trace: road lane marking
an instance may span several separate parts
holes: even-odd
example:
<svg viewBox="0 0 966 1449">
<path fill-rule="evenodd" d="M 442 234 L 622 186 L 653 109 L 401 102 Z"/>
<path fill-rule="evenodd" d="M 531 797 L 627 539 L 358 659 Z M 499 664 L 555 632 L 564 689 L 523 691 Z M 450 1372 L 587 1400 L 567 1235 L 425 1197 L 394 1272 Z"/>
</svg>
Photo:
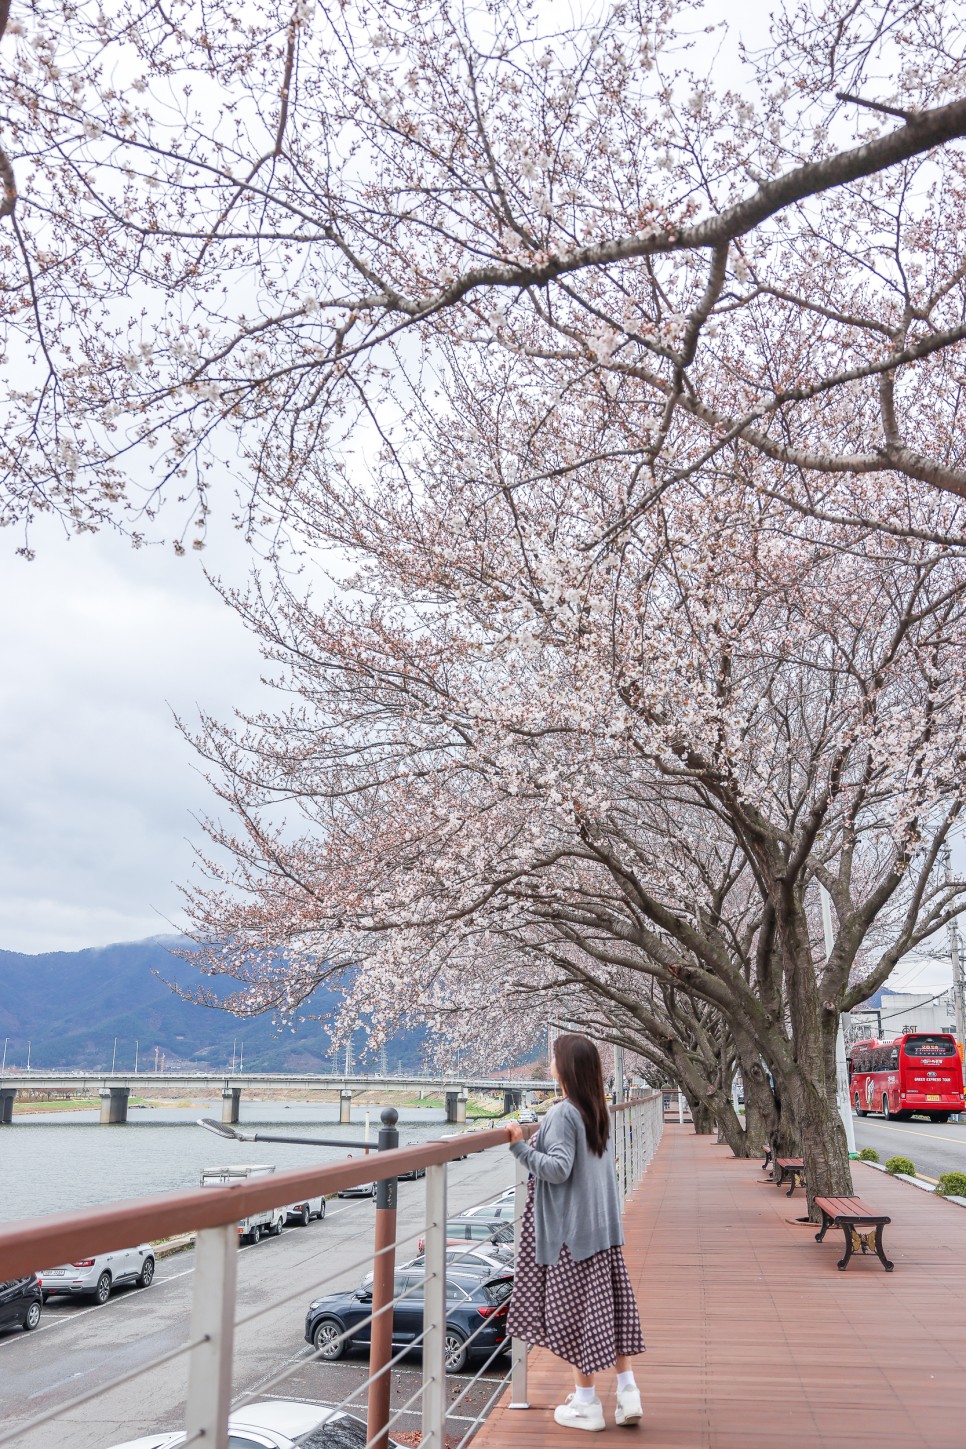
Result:
<svg viewBox="0 0 966 1449">
<path fill-rule="evenodd" d="M 881 1130 L 892 1131 L 914 1136 L 918 1138 L 926 1138 L 944 1142 L 948 1145 L 957 1141 L 949 1136 L 918 1131 L 912 1128 L 895 1126 L 882 1121 L 867 1125 L 878 1127 Z M 959 1145 L 963 1145 L 961 1140 Z"/>
<path fill-rule="evenodd" d="M 91 1370 L 77 1371 L 54 1383 L 46 1386 L 42 1389 L 30 1395 L 27 1401 L 46 1396 L 50 1391 L 79 1378 Z"/>
</svg>

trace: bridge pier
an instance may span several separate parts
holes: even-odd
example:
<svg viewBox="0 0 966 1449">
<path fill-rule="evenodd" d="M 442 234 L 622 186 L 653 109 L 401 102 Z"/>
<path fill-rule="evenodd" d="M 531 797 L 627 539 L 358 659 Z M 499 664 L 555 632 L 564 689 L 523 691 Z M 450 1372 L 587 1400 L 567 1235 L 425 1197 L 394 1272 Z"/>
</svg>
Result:
<svg viewBox="0 0 966 1449">
<path fill-rule="evenodd" d="M 339 1120 L 341 1125 L 349 1124 L 351 1121 L 352 1092 L 346 1089 L 342 1089 L 340 1096 L 340 1115 Z"/>
<path fill-rule="evenodd" d="M 131 1089 L 127 1087 L 110 1086 L 101 1088 L 99 1093 L 100 1097 L 100 1124 L 125 1124 L 128 1119 L 128 1101 Z"/>
<path fill-rule="evenodd" d="M 0 1125 L 10 1125 L 12 1121 L 13 1103 L 17 1095 L 17 1088 L 3 1087 L 0 1090 Z"/>
<path fill-rule="evenodd" d="M 446 1116 L 447 1124 L 465 1125 L 466 1119 L 468 1094 L 463 1089 L 451 1089 L 447 1088 L 445 1092 Z"/>
<path fill-rule="evenodd" d="M 503 1094 L 504 1098 L 504 1115 L 508 1115 L 517 1110 L 522 1106 L 523 1096 L 522 1090 L 516 1089 L 505 1089 Z"/>
<path fill-rule="evenodd" d="M 225 1087 L 222 1092 L 222 1122 L 228 1124 L 237 1124 L 239 1120 L 239 1108 L 241 1093 L 241 1089 L 236 1087 Z"/>
</svg>

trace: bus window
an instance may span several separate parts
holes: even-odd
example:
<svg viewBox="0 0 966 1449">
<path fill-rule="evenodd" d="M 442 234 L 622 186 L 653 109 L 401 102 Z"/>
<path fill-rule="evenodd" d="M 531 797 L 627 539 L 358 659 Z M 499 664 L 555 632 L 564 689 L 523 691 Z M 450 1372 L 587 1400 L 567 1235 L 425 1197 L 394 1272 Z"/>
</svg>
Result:
<svg viewBox="0 0 966 1449">
<path fill-rule="evenodd" d="M 946 1058 L 956 1054 L 956 1049 L 954 1041 L 944 1036 L 934 1035 L 920 1035 L 905 1041 L 904 1046 L 904 1052 L 907 1057 L 922 1058 Z"/>
</svg>

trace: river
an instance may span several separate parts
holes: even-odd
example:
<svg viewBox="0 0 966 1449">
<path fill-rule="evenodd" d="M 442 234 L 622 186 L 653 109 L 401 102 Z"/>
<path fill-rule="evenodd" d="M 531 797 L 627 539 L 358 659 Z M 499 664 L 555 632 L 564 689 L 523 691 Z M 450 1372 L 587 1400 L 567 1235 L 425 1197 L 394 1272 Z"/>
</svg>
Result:
<svg viewBox="0 0 966 1449">
<path fill-rule="evenodd" d="M 100 1126 L 97 1110 L 15 1116 L 12 1125 L 0 1127 L 0 1222 L 198 1186 L 201 1169 L 225 1164 L 272 1163 L 278 1171 L 346 1157 L 351 1149 L 237 1142 L 218 1138 L 196 1125 L 199 1117 L 221 1118 L 221 1099 L 191 1107 L 131 1108 L 127 1125 Z M 370 1139 L 374 1146 L 380 1123 L 380 1107 L 353 1107 L 351 1125 L 339 1126 L 336 1103 L 248 1102 L 242 1099 L 240 1129 L 365 1141 L 367 1111 Z M 400 1107 L 400 1145 L 448 1132 L 443 1109 Z"/>
</svg>

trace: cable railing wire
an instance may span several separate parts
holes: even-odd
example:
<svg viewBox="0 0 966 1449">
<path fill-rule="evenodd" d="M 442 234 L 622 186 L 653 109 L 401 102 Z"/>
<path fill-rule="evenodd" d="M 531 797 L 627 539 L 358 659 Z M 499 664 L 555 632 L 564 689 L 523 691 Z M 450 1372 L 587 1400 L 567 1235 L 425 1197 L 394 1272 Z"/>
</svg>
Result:
<svg viewBox="0 0 966 1449">
<path fill-rule="evenodd" d="M 423 1263 L 415 1265 L 424 1269 L 419 1278 L 356 1324 L 336 1336 L 332 1343 L 343 1347 L 383 1314 L 394 1311 L 398 1305 L 423 1293 L 427 1284 L 438 1281 L 438 1270 L 425 1273 L 426 1241 L 434 1231 L 432 1259 L 438 1263 L 441 1229 L 443 1240 L 443 1273 L 475 1257 L 485 1240 L 467 1240 L 451 1258 L 447 1250 L 445 1226 L 450 1217 L 469 1214 L 478 1221 L 486 1221 L 486 1215 L 473 1210 L 507 1197 L 498 1190 L 491 1190 L 471 1204 L 456 1211 L 448 1206 L 441 1213 L 439 1205 L 425 1226 L 395 1237 L 393 1242 L 369 1251 L 357 1260 L 326 1276 L 317 1287 L 321 1292 L 336 1278 L 346 1277 L 362 1268 L 370 1267 L 387 1253 L 396 1254 L 420 1237 L 424 1238 Z M 204 1334 L 154 1358 L 96 1388 L 77 1395 L 55 1408 L 48 1409 L 14 1428 L 0 1431 L 0 1448 L 20 1440 L 42 1426 L 211 1341 L 210 1334 Z M 640 1100 L 640 1107 L 649 1099 L 652 1107 L 624 1118 L 629 1126 L 620 1134 L 621 1161 L 616 1169 L 628 1192 L 636 1187 L 660 1140 L 661 1130 L 650 1120 L 653 1102 L 660 1097 Z M 476 1342 L 493 1324 L 493 1313 L 483 1315 L 481 1322 L 461 1341 L 461 1351 L 476 1345 L 475 1353 L 485 1355 L 484 1361 L 468 1378 L 452 1402 L 437 1404 L 429 1411 L 447 1418 L 455 1415 L 455 1411 L 481 1382 L 493 1382 L 484 1377 L 513 1341 L 505 1338 L 491 1348 L 481 1350 Z M 416 1349 L 424 1350 L 427 1333 L 439 1331 L 439 1323 L 427 1325 L 424 1320 L 422 1331 L 405 1344 L 334 1407 L 345 1409 L 355 1404 L 366 1391 L 391 1371 Z M 292 1361 L 266 1381 L 260 1383 L 257 1390 L 233 1401 L 233 1408 L 249 1404 L 295 1375 L 308 1363 L 326 1362 L 324 1349 L 314 1349 L 310 1355 Z M 521 1397 L 514 1368 L 496 1381 L 483 1406 L 473 1419 L 456 1449 L 463 1449 L 506 1387 L 511 1384 L 517 1398 Z M 436 1383 L 435 1376 L 421 1381 L 419 1387 L 400 1407 L 396 1408 L 365 1447 L 371 1449 L 392 1425 L 396 1424 L 426 1392 L 427 1384 Z M 288 1307 L 292 1300 L 292 1288 L 275 1302 L 262 1305 L 236 1320 L 235 1328 L 243 1328 L 270 1312 Z M 206 1430 L 200 1429 L 180 1441 L 183 1449 L 206 1438 Z M 493 1263 L 491 1278 L 509 1277 L 512 1266 Z M 515 1215 L 494 1220 L 508 1227 L 519 1228 Z M 493 1306 L 497 1315 L 503 1316 L 508 1309 L 506 1303 Z M 440 1164 L 447 1173 L 453 1162 Z M 442 1324 L 445 1329 L 449 1319 L 449 1308 Z M 495 1149 L 491 1147 L 478 1149 L 482 1154 Z M 398 1264 L 400 1270 L 408 1264 Z"/>
<path fill-rule="evenodd" d="M 78 1395 L 55 1408 L 44 1412 L 13 1430 L 0 1433 L 0 1446 L 17 1441 L 23 1436 L 53 1419 L 59 1417 L 84 1404 L 121 1386 L 209 1341 L 209 1335 L 204 1334 L 122 1374 L 102 1385 Z"/>
</svg>

